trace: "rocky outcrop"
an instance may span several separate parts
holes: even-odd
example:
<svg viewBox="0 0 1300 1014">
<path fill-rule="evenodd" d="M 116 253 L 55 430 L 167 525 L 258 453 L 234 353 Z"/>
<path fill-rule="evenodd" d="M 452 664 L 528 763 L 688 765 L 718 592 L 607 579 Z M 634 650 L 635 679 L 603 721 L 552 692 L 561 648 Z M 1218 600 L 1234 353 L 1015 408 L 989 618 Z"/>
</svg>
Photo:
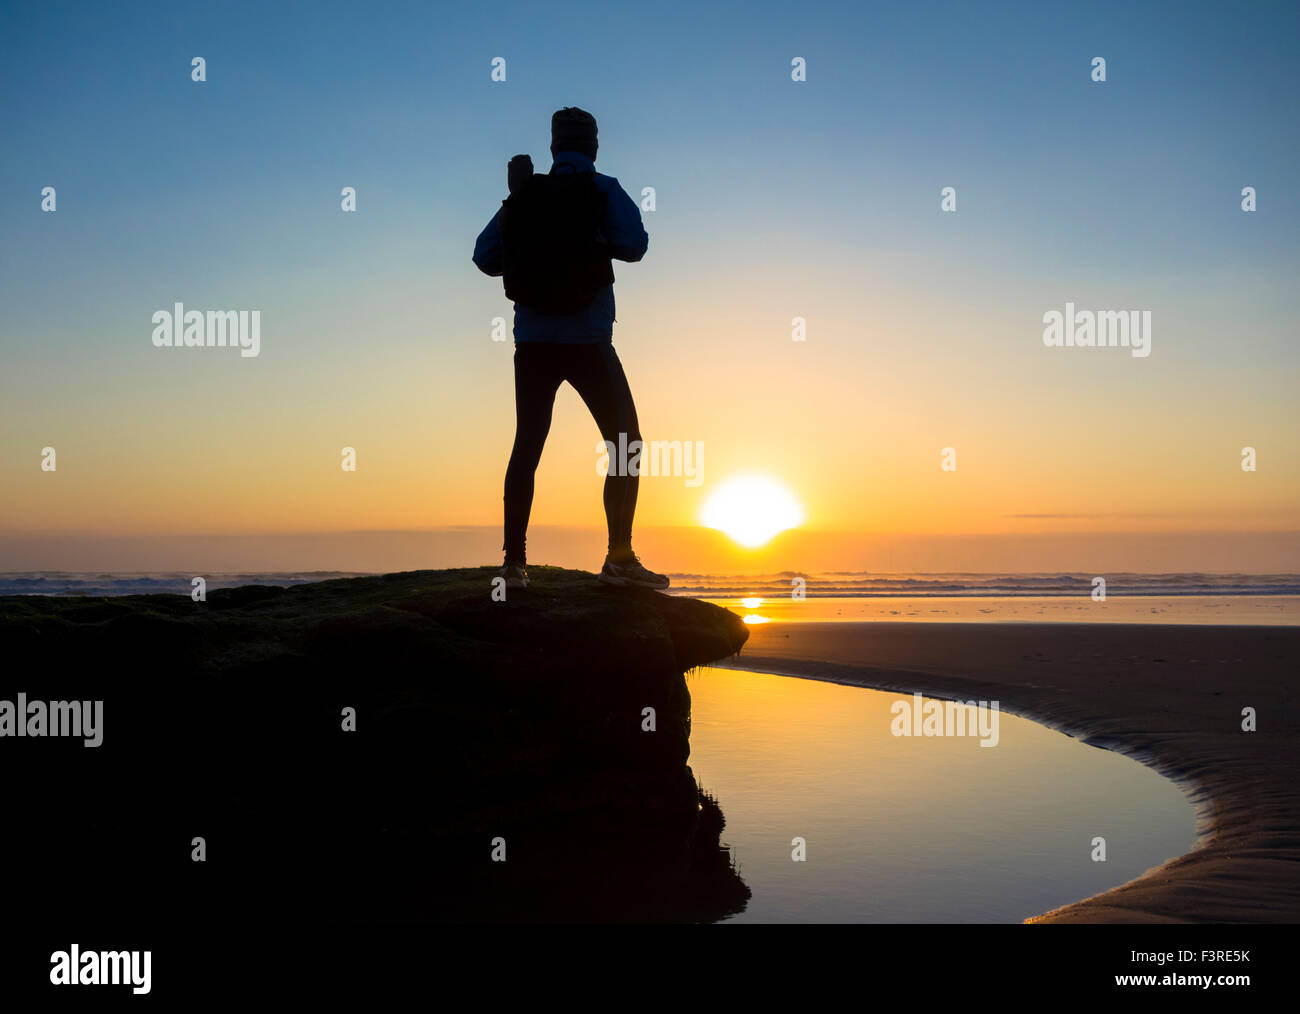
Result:
<svg viewBox="0 0 1300 1014">
<path fill-rule="evenodd" d="M 6 845 L 22 868 L 38 868 L 88 848 L 110 886 L 109 866 L 134 870 L 136 902 L 156 891 L 221 911 L 272 912 L 285 906 L 338 919 L 704 920 L 741 907 L 748 893 L 718 848 L 722 812 L 697 789 L 689 767 L 690 698 L 683 673 L 738 651 L 748 633 L 738 616 L 708 604 L 637 590 L 604 588 L 589 574 L 552 568 L 531 569 L 532 587 L 494 602 L 489 568 L 405 573 L 281 588 L 251 586 L 209 593 L 206 602 L 160 595 L 108 599 L 0 598 L 0 642 L 9 661 L 0 696 L 103 700 L 103 746 L 29 741 L 22 746 L 48 780 L 78 785 L 76 807 L 58 803 L 35 782 L 23 782 L 18 794 L 32 816 L 33 835 Z M 192 837 L 204 837 L 209 857 L 203 865 L 188 862 Z"/>
</svg>

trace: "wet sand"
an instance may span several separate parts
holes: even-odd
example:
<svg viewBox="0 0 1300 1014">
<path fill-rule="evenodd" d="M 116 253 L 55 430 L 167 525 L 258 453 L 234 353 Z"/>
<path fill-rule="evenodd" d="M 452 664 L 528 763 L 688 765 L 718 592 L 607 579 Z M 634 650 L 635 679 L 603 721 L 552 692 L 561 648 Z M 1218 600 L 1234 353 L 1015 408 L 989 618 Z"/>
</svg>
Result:
<svg viewBox="0 0 1300 1014">
<path fill-rule="evenodd" d="M 1295 685 L 1300 668 L 1300 627 L 885 622 L 881 623 L 771 623 L 754 626 L 742 654 L 715 665 L 959 699 L 998 699 L 1002 707 L 1086 741 L 1131 756 L 1183 784 L 1199 807 L 1201 839 L 1196 848 L 1124 885 L 1033 918 L 1031 923 L 1290 922 L 1300 921 L 1300 712 Z M 1258 732 L 1241 731 L 1243 707 L 1255 708 Z"/>
</svg>

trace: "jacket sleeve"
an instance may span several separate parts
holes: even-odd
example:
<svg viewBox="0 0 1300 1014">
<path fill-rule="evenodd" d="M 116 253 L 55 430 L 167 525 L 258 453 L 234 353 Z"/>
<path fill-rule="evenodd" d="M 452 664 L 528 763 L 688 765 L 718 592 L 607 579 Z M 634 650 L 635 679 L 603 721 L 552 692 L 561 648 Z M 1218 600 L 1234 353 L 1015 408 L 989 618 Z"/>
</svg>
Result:
<svg viewBox="0 0 1300 1014">
<path fill-rule="evenodd" d="M 477 238 L 472 259 L 478 269 L 490 276 L 498 277 L 504 274 L 502 240 L 499 224 L 500 211 L 498 211 Z"/>
<path fill-rule="evenodd" d="M 636 262 L 642 259 L 648 249 L 648 235 L 643 225 L 639 207 L 623 189 L 617 180 L 612 180 L 612 185 L 608 193 L 602 232 L 612 257 L 629 262 Z"/>
</svg>

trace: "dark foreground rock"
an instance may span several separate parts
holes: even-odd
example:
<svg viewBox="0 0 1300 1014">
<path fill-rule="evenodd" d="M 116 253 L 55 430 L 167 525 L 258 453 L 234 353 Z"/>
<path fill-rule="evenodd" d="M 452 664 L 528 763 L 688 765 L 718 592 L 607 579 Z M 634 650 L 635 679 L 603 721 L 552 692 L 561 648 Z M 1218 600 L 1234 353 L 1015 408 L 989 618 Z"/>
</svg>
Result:
<svg viewBox="0 0 1300 1014">
<path fill-rule="evenodd" d="M 32 902 L 70 869 L 78 870 L 77 898 L 227 919 L 301 915 L 340 920 L 710 920 L 742 908 L 749 893 L 718 846 L 722 810 L 698 791 L 689 767 L 690 700 L 684 672 L 738 652 L 747 634 L 738 616 L 701 602 L 602 586 L 589 574 L 550 568 L 532 569 L 533 588 L 492 601 L 491 568 L 329 581 L 290 588 L 249 587 L 211 592 L 203 604 L 177 594 L 104 599 L 0 598 L 0 700 L 103 700 L 103 745 L 89 750 L 79 740 L 0 737 L 0 760 L 14 791 L 5 859 L 36 874 Z M 206 839 L 207 862 L 190 861 L 195 836 Z M 344 731 L 346 709 L 355 709 L 355 731 Z M 656 730 L 642 730 L 651 708 Z"/>
</svg>

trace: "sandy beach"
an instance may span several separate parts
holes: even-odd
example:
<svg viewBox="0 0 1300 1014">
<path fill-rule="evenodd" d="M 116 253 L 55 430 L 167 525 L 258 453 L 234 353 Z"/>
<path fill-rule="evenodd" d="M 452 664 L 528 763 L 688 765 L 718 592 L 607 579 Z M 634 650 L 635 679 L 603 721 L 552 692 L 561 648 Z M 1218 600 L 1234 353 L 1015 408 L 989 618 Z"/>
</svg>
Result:
<svg viewBox="0 0 1300 1014">
<path fill-rule="evenodd" d="M 1300 629 L 1280 627 L 1068 624 L 880 623 L 774 623 L 754 626 L 742 654 L 716 665 L 959 699 L 998 699 L 1002 708 L 1096 745 L 1126 754 L 1179 782 L 1200 808 L 1200 840 L 1196 849 L 1110 891 L 1034 917 L 1030 923 L 1181 923 L 1294 922 L 1300 917 L 1300 724 L 1293 685 L 1300 651 Z M 1242 708 L 1255 708 L 1258 732 L 1242 732 Z"/>
</svg>

